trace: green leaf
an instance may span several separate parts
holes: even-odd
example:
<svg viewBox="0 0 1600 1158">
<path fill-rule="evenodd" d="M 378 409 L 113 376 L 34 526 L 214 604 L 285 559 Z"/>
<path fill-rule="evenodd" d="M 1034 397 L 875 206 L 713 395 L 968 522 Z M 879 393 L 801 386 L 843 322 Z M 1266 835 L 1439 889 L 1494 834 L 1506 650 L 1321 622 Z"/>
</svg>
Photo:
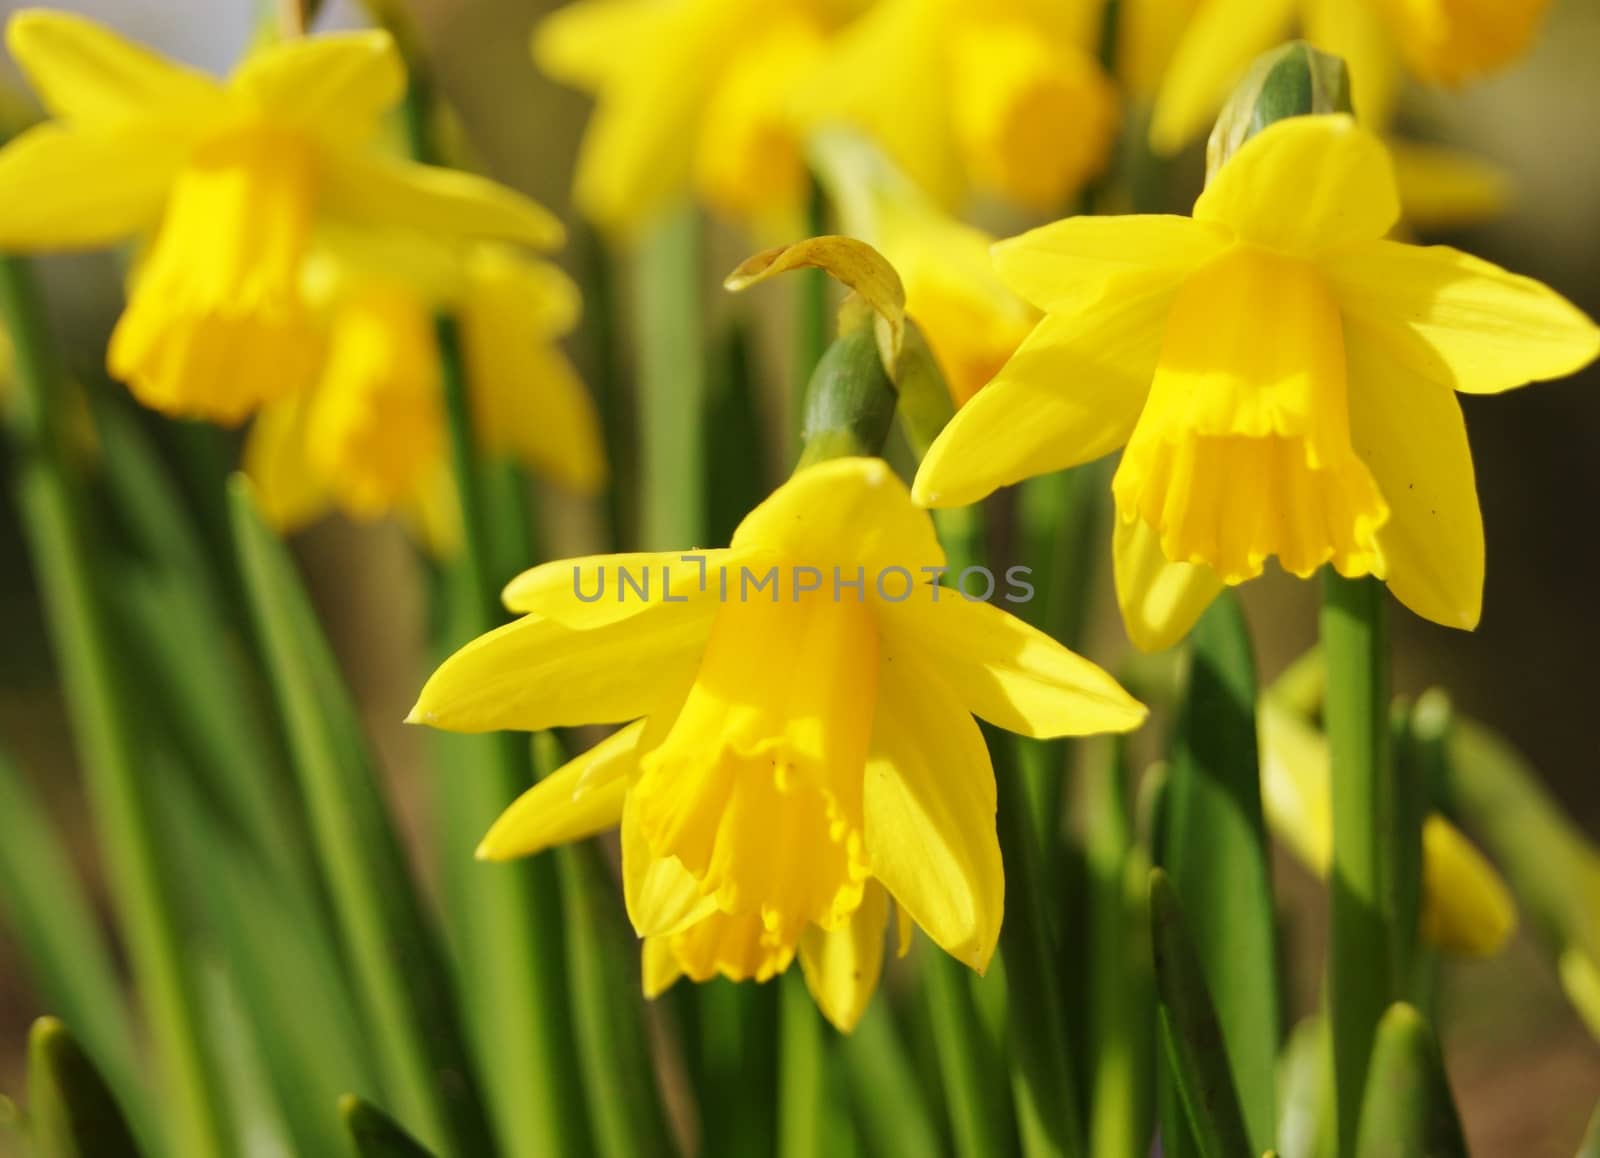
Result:
<svg viewBox="0 0 1600 1158">
<path fill-rule="evenodd" d="M 1468 1151 L 1438 1044 L 1425 1019 L 1410 1004 L 1392 1004 L 1380 1022 L 1369 1069 L 1355 1153 L 1360 1158 L 1465 1158 Z"/>
<path fill-rule="evenodd" d="M 1090 1040 L 1086 1055 L 1091 1060 L 1088 1138 L 1095 1158 L 1141 1158 L 1149 1152 L 1154 1103 L 1152 1043 L 1155 1039 L 1155 1004 L 1148 931 L 1148 852 L 1135 842 L 1125 746 L 1120 737 L 1095 739 L 1084 752 L 1082 812 L 1089 892 L 1087 989 L 1091 995 L 1087 1015 Z"/>
<path fill-rule="evenodd" d="M 592 845 L 580 844 L 555 850 L 564 911 L 569 916 L 566 944 L 572 1022 L 596 1152 L 602 1158 L 647 1158 L 670 1154 L 673 1149 L 651 1062 L 637 968 L 629 962 L 638 955 L 637 940 L 621 925 L 622 899 Z M 548 732 L 534 736 L 534 766 L 539 777 L 550 774 L 564 762 L 560 743 Z"/>
<path fill-rule="evenodd" d="M 18 259 L 0 259 L 0 296 L 16 357 L 16 390 L 8 413 L 16 454 L 18 499 L 96 821 L 98 837 L 134 972 L 173 1109 L 171 1148 L 183 1158 L 208 1158 L 219 1151 L 224 1130 L 205 1049 L 198 994 L 190 963 L 183 953 L 174 896 L 168 886 L 161 842 L 152 826 L 143 775 L 144 729 L 128 691 L 137 681 L 109 610 L 102 582 L 101 529 L 92 522 L 61 431 L 60 403 L 69 390 L 30 265 Z"/>
<path fill-rule="evenodd" d="M 28 1072 L 31 1128 L 41 1158 L 138 1158 L 139 1152 L 123 1114 L 98 1071 L 61 1022 L 45 1016 L 34 1023 L 29 1039 Z"/>
<path fill-rule="evenodd" d="M 361 1158 L 433 1158 L 433 1153 L 414 1139 L 389 1116 L 368 1102 L 354 1095 L 346 1095 L 339 1103 L 340 1117 Z"/>
<path fill-rule="evenodd" d="M 715 344 L 709 392 L 706 436 L 708 441 L 706 501 L 708 505 L 706 542 L 714 544 L 728 543 L 740 520 L 766 496 L 768 466 L 749 328 L 743 319 L 735 319 L 727 325 Z"/>
<path fill-rule="evenodd" d="M 432 930 L 417 893 L 348 696 L 286 550 L 261 520 L 246 482 L 239 478 L 229 487 L 236 546 L 297 773 L 311 817 L 317 855 L 329 887 L 343 944 L 388 1093 L 428 1138 L 452 1141 L 451 1151 L 469 1156 L 489 1152 L 487 1129 L 477 1103 L 453 997 Z"/>
<path fill-rule="evenodd" d="M 925 1090 L 920 1085 L 897 1030 L 887 994 L 877 996 L 852 1034 L 843 1040 L 839 1053 L 857 1122 L 871 1153 L 880 1158 L 898 1158 L 901 1154 L 935 1156 L 944 1152 Z"/>
<path fill-rule="evenodd" d="M 706 370 L 702 328 L 700 225 L 697 211 L 688 204 L 662 215 L 640 240 L 636 259 L 639 427 L 642 439 L 642 546 L 649 550 L 689 549 L 703 541 L 704 417 Z"/>
<path fill-rule="evenodd" d="M 1157 867 L 1150 874 L 1150 916 L 1162 1044 L 1196 1145 L 1203 1158 L 1232 1158 L 1258 1152 L 1249 1140 L 1223 1034 L 1206 982 L 1206 977 L 1186 924 L 1183 907 L 1167 872 Z"/>
<path fill-rule="evenodd" d="M 1237 599 L 1225 592 L 1204 614 L 1191 634 L 1191 663 L 1187 694 L 1176 729 L 1164 803 L 1164 832 L 1161 860 L 1189 915 L 1188 924 L 1216 1012 L 1253 1149 L 1258 1152 L 1272 1146 L 1276 1113 L 1273 1077 L 1280 1033 L 1276 943 L 1269 850 L 1262 814 L 1255 711 L 1257 684 L 1248 631 Z"/>
<path fill-rule="evenodd" d="M 257 1064 L 270 1079 L 274 1097 L 293 1137 L 295 1153 L 333 1156 L 349 1152 L 344 1133 L 327 1109 L 347 1089 L 376 1090 L 375 1067 L 332 932 L 319 912 L 308 911 L 306 899 L 289 889 L 223 828 L 209 822 L 194 784 L 184 776 L 164 776 L 167 825 L 187 866 L 198 906 L 227 976 L 214 979 L 212 1007 L 226 1024 L 213 1031 L 213 1038 L 247 1039 L 246 1046 L 234 1045 L 236 1071 L 243 1078 Z M 255 1103 L 264 1100 L 260 1091 L 241 1088 L 234 1096 L 253 1091 Z"/>
<path fill-rule="evenodd" d="M 20 951 L 34 992 L 72 1023 L 85 1027 L 84 1043 L 125 1100 L 140 1099 L 140 1109 L 148 1091 L 142 1083 L 130 1016 L 109 950 L 90 902 L 62 844 L 56 824 L 20 769 L 0 752 L 0 912 Z"/>
</svg>

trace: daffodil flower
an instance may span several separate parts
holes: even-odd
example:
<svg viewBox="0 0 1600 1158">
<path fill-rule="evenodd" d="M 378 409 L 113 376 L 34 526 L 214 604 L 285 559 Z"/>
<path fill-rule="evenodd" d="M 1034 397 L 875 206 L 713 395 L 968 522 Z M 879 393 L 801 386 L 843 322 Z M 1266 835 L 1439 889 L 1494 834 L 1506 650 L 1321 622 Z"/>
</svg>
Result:
<svg viewBox="0 0 1600 1158">
<path fill-rule="evenodd" d="M 981 5 L 955 0 L 880 0 L 831 41 L 799 100 L 809 123 L 849 125 L 870 135 L 902 169 L 945 206 L 956 206 L 969 191 L 990 194 L 1038 211 L 1055 210 L 1104 168 L 1120 117 L 1115 89 L 1096 61 L 1100 5 L 1077 1 L 1048 5 L 1022 0 L 997 0 Z"/>
<path fill-rule="evenodd" d="M 1383 144 L 1344 115 L 1296 117 L 1266 127 L 1220 168 L 1188 217 L 1140 216 L 1067 219 L 998 245 L 994 256 L 1002 279 L 1047 315 L 999 376 L 955 416 L 924 461 L 913 492 L 927 506 L 971 503 L 995 488 L 1125 449 L 1113 486 L 1118 515 L 1114 547 L 1119 601 L 1133 642 L 1152 650 L 1180 638 L 1220 588 L 1257 576 L 1269 555 L 1303 578 L 1330 561 L 1345 576 L 1377 575 L 1412 611 L 1444 625 L 1472 628 L 1481 608 L 1485 546 L 1470 451 L 1455 391 L 1486 395 L 1572 373 L 1600 353 L 1600 329 L 1548 287 L 1452 249 L 1416 247 L 1382 239 L 1400 212 L 1392 171 Z"/>
<path fill-rule="evenodd" d="M 360 521 L 399 514 L 436 554 L 449 555 L 460 541 L 457 499 L 448 459 L 440 352 L 435 333 L 435 311 L 448 308 L 459 322 L 474 428 L 485 453 L 517 459 L 571 490 L 590 494 L 603 483 L 606 472 L 595 407 L 557 341 L 575 325 L 580 307 L 577 287 L 555 267 L 494 244 L 480 244 L 463 253 L 400 236 L 380 247 L 352 245 L 315 254 L 308 264 L 306 298 L 327 313 L 326 357 L 314 386 L 263 407 L 246 442 L 245 461 L 265 517 L 280 530 L 295 530 L 335 508 Z"/>
<path fill-rule="evenodd" d="M 995 781 L 975 715 L 1027 736 L 1061 736 L 1133 729 L 1146 712 L 1104 672 L 999 609 L 926 582 L 945 562 L 930 521 L 881 459 L 841 458 L 804 468 L 745 519 L 726 550 L 590 558 L 547 564 L 511 582 L 504 602 L 524 617 L 473 642 L 445 662 L 423 689 L 411 720 L 464 732 L 623 723 L 627 726 L 529 791 L 492 827 L 479 855 L 508 859 L 620 824 L 626 901 L 636 932 L 648 940 L 647 982 L 655 990 L 678 974 L 763 979 L 785 969 L 798 952 L 823 1012 L 848 1030 L 875 987 L 889 898 L 942 948 L 981 972 L 993 953 L 1002 916 L 1003 878 L 995 827 Z"/>
<path fill-rule="evenodd" d="M 391 39 L 375 31 L 274 43 L 251 53 L 225 83 L 159 57 L 86 19 L 60 12 L 30 9 L 11 19 L 7 44 L 53 117 L 0 149 L 1 248 L 29 251 L 97 247 L 154 232 L 109 347 L 109 367 L 145 404 L 170 414 L 235 424 L 263 403 L 305 386 L 316 368 L 317 345 L 300 289 L 303 259 L 320 222 L 397 226 L 456 237 L 498 237 L 542 246 L 559 242 L 561 225 L 537 205 L 483 178 L 391 160 L 369 147 L 384 114 L 400 100 L 406 80 Z"/>
<path fill-rule="evenodd" d="M 1356 113 L 1369 125 L 1388 124 L 1403 70 L 1430 84 L 1460 84 L 1500 69 L 1526 53 L 1549 5 L 1546 0 L 1255 0 L 1132 0 L 1128 12 L 1139 77 L 1147 81 L 1160 54 L 1171 53 L 1158 90 L 1150 131 L 1152 143 L 1160 151 L 1174 151 L 1204 131 L 1251 61 L 1297 28 L 1314 46 L 1344 59 L 1349 64 Z M 1172 28 L 1184 29 L 1174 42 Z"/>
<path fill-rule="evenodd" d="M 713 210 L 767 229 L 798 219 L 808 190 L 799 124 L 791 103 L 792 90 L 811 65 L 835 19 L 826 0 L 580 0 L 551 14 L 534 33 L 534 57 L 543 72 L 595 95 L 598 104 L 581 146 L 574 188 L 577 209 L 602 227 L 626 235 L 675 199 L 696 192 Z"/>
</svg>

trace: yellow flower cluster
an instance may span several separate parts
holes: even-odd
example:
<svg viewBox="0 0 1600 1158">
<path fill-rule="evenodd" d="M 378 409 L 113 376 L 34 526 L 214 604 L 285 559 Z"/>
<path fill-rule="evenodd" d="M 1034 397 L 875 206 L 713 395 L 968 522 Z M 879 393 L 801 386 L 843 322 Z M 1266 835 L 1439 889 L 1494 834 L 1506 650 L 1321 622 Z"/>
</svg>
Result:
<svg viewBox="0 0 1600 1158">
<path fill-rule="evenodd" d="M 20 251 L 89 248 L 133 239 L 142 246 L 108 353 L 109 368 L 143 403 L 170 415 L 236 424 L 261 411 L 250 454 L 271 510 L 288 526 L 333 503 L 360 517 L 402 509 L 425 512 L 436 542 L 450 539 L 441 410 L 432 332 L 438 277 L 422 288 L 402 276 L 345 278 L 360 287 L 332 296 L 308 289 L 321 253 L 436 244 L 461 265 L 469 358 L 500 368 L 483 376 L 485 425 L 497 429 L 529 391 L 550 391 L 548 422 L 521 425 L 539 445 L 508 445 L 575 486 L 593 489 L 603 472 L 589 404 L 552 342 L 572 323 L 576 294 L 550 270 L 489 242 L 548 248 L 561 242 L 562 226 L 537 204 L 481 177 L 392 159 L 378 146 L 382 119 L 401 99 L 407 79 L 392 40 L 382 32 L 338 34 L 271 44 L 252 52 L 225 83 L 167 61 L 81 17 L 41 10 L 21 13 L 8 24 L 8 45 L 54 118 L 25 132 L 0 152 L 0 192 L 12 209 L 0 225 L 0 246 Z"/>
</svg>

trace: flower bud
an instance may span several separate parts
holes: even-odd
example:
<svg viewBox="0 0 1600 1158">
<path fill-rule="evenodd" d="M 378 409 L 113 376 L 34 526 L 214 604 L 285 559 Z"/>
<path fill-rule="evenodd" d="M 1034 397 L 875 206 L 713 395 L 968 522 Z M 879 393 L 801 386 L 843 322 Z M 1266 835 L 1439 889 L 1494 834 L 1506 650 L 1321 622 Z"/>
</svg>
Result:
<svg viewBox="0 0 1600 1158">
<path fill-rule="evenodd" d="M 1348 71 L 1342 58 L 1320 51 L 1304 41 L 1291 41 L 1259 57 L 1227 101 L 1216 123 L 1207 145 L 1207 182 L 1247 140 L 1274 122 L 1295 116 L 1352 112 Z"/>
</svg>

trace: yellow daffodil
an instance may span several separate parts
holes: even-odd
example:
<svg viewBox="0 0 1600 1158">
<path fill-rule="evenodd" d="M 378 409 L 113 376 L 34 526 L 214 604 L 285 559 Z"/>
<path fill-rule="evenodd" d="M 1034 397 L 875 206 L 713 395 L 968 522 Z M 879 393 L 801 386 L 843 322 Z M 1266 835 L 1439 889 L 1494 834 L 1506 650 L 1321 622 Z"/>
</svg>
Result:
<svg viewBox="0 0 1600 1158">
<path fill-rule="evenodd" d="M 1100 5 L 1081 0 L 1047 4 L 1036 0 L 998 0 L 980 5 L 957 0 L 881 0 L 831 41 L 801 100 L 811 122 L 847 124 L 868 134 L 919 184 L 946 206 L 954 206 L 970 191 L 993 195 L 1039 211 L 1057 210 L 1105 166 L 1119 121 L 1118 96 L 1096 60 Z"/>
<path fill-rule="evenodd" d="M 804 206 L 808 188 L 798 126 L 790 101 L 791 91 L 813 62 L 828 31 L 837 21 L 827 0 L 580 0 L 550 15 L 535 32 L 534 56 L 541 69 L 554 78 L 594 94 L 598 103 L 582 144 L 573 194 L 580 212 L 603 227 L 625 233 L 672 201 L 694 190 L 715 211 L 757 223 L 794 220 Z"/>
<path fill-rule="evenodd" d="M 544 246 L 560 241 L 560 224 L 534 203 L 479 177 L 395 161 L 367 148 L 406 81 L 390 38 L 374 31 L 276 43 L 252 52 L 225 83 L 160 58 L 85 19 L 59 12 L 29 9 L 8 23 L 7 43 L 54 119 L 26 131 L 0 151 L 0 194 L 8 208 L 0 223 L 0 247 L 31 251 L 101 246 L 153 232 L 109 348 L 109 367 L 146 404 L 170 414 L 235 423 L 269 399 L 284 397 L 307 384 L 317 365 L 314 325 L 300 296 L 302 263 L 318 223 L 384 224 L 461 237 L 500 237 Z"/>
<path fill-rule="evenodd" d="M 678 974 L 763 979 L 785 969 L 797 952 L 824 1013 L 848 1030 L 875 988 L 888 898 L 955 957 L 981 972 L 994 952 L 1003 906 L 994 778 L 974 714 L 1026 736 L 1057 736 L 1132 729 L 1146 714 L 1107 674 L 997 608 L 926 581 L 945 563 L 931 524 L 882 460 L 843 457 L 803 469 L 744 520 L 726 550 L 586 558 L 540 566 L 510 583 L 504 601 L 524 618 L 472 642 L 444 663 L 423 690 L 411 720 L 467 732 L 626 722 L 626 727 L 519 798 L 487 835 L 479 855 L 508 859 L 621 824 L 625 894 L 634 929 L 648 941 L 646 982 L 654 992 Z"/>
<path fill-rule="evenodd" d="M 1377 575 L 1412 611 L 1447 626 L 1475 627 L 1482 598 L 1484 543 L 1470 451 L 1455 391 L 1485 395 L 1574 372 L 1600 353 L 1600 328 L 1549 288 L 1447 247 L 1421 248 L 1383 240 L 1399 212 L 1392 171 L 1383 145 L 1345 115 L 1296 117 L 1270 125 L 1222 165 L 1188 217 L 1070 218 L 998 245 L 994 253 L 1001 279 L 1047 314 L 1000 375 L 956 415 L 923 463 L 914 490 L 919 502 L 940 507 L 970 503 L 1000 486 L 1126 449 L 1113 483 L 1118 516 L 1114 548 L 1119 601 L 1135 644 L 1153 650 L 1179 638 L 1222 586 L 1253 578 L 1270 555 L 1301 577 L 1330 562 L 1345 576 Z"/>
<path fill-rule="evenodd" d="M 400 263 L 365 249 L 317 255 L 311 264 L 307 300 L 324 303 L 328 317 L 327 355 L 313 387 L 264 406 L 245 447 L 245 469 L 256 485 L 263 514 L 281 530 L 296 529 L 335 508 L 362 521 L 400 514 L 435 552 L 449 554 L 459 539 L 456 498 L 448 460 L 440 351 L 435 336 L 435 311 L 447 307 L 458 319 L 476 434 L 486 453 L 515 458 L 569 488 L 586 494 L 599 488 L 606 474 L 597 416 L 577 373 L 556 343 L 577 322 L 578 290 L 557 268 L 496 245 L 479 245 L 464 257 L 399 238 Z"/>
<path fill-rule="evenodd" d="M 903 286 L 905 311 L 918 322 L 946 378 L 955 405 L 963 404 L 991 379 L 1021 343 L 1038 317 L 1035 311 L 1000 282 L 988 254 L 993 237 L 946 214 L 868 142 L 852 134 L 835 131 L 820 134 L 812 147 L 817 169 L 847 232 L 875 247 L 897 271 Z"/>
<path fill-rule="evenodd" d="M 1388 124 L 1403 69 L 1429 84 L 1459 84 L 1497 70 L 1525 53 L 1548 7 L 1548 0 L 1133 0 L 1129 17 L 1140 34 L 1135 45 L 1143 78 L 1150 77 L 1152 60 L 1163 50 L 1172 53 L 1156 98 L 1150 133 L 1155 148 L 1173 152 L 1204 131 L 1252 60 L 1297 30 L 1316 47 L 1345 59 L 1349 65 L 1356 113 L 1372 126 Z M 1184 29 L 1174 43 L 1170 35 L 1174 25 Z"/>
<path fill-rule="evenodd" d="M 1509 889 L 1484 855 L 1450 821 L 1435 813 L 1424 818 L 1422 899 L 1418 931 L 1425 940 L 1444 951 L 1471 956 L 1489 956 L 1502 949 L 1517 927 L 1517 910 Z M 1332 863 L 1331 766 L 1327 742 L 1320 731 L 1269 695 L 1258 706 L 1258 726 L 1261 749 L 1262 800 L 1265 817 L 1272 830 L 1309 869 L 1325 879 Z"/>
</svg>

